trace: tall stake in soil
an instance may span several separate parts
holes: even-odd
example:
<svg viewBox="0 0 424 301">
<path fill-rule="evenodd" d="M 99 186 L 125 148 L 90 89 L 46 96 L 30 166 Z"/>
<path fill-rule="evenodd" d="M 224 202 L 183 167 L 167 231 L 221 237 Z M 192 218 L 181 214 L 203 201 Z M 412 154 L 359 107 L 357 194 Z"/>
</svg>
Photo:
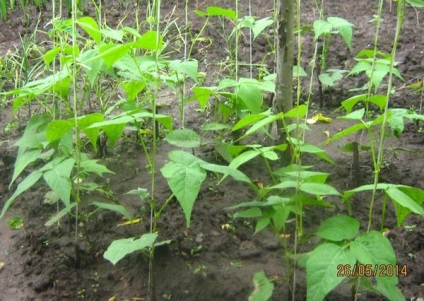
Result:
<svg viewBox="0 0 424 301">
<path fill-rule="evenodd" d="M 278 112 L 288 112 L 293 106 L 292 88 L 293 82 L 294 47 L 294 1 L 288 0 L 277 0 L 277 56 L 276 54 L 277 77 L 275 101 L 275 105 Z M 283 123 L 280 119 L 277 123 L 280 143 L 284 143 L 286 138 L 285 131 L 280 129 L 283 127 Z"/>
</svg>

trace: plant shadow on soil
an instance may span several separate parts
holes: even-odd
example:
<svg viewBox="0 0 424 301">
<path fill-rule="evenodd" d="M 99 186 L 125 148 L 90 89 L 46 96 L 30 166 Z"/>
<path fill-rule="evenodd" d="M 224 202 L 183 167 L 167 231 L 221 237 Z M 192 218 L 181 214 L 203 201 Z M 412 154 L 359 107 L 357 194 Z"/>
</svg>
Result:
<svg viewBox="0 0 424 301">
<path fill-rule="evenodd" d="M 56 206 L 42 204 L 47 187 L 39 186 L 21 197 L 0 223 L 0 263 L 5 263 L 0 269 L 0 300 L 148 300 L 148 262 L 139 254 L 132 254 L 114 266 L 103 258 L 103 252 L 114 239 L 138 236 L 148 231 L 148 215 L 140 223 L 129 226 L 117 226 L 124 221 L 115 213 L 101 212 L 88 224 L 94 248 L 88 252 L 83 244 L 75 246 L 73 238 L 73 220 L 64 218 L 60 228 L 43 226 L 49 217 L 56 213 Z M 232 220 L 225 208 L 253 198 L 255 194 L 244 185 L 229 179 L 217 186 L 217 179 L 211 174 L 203 185 L 194 207 L 191 227 L 187 230 L 184 216 L 177 202 L 173 202 L 161 218 L 158 228 L 161 240 L 170 239 L 172 244 L 158 248 L 155 259 L 156 300 L 246 300 L 253 289 L 252 277 L 255 272 L 263 270 L 274 282 L 275 288 L 272 300 L 288 300 L 289 291 L 285 280 L 284 253 L 279 241 L 272 233 L 265 231 L 253 236 L 254 221 Z M 422 218 L 410 215 L 404 225 L 414 225 L 415 229 L 397 228 L 393 207 L 389 209 L 386 225 L 390 231 L 388 237 L 394 247 L 399 264 L 408 266 L 408 275 L 399 279 L 399 286 L 408 300 L 424 297 L 424 224 Z M 142 149 L 133 139 L 122 139 L 105 160 L 114 174 L 109 176 L 110 189 L 129 210 L 138 213 L 143 205 L 136 197 L 124 194 L 138 187 L 149 187 L 150 179 Z M 381 174 L 383 182 L 404 184 L 424 189 L 424 136 L 410 123 L 401 138 L 389 140 L 386 167 Z M 422 75 L 424 59 L 423 51 L 424 37 L 419 33 L 415 12 L 408 11 L 399 52 L 401 62 L 400 71 L 409 80 Z M 365 26 L 373 14 L 368 1 L 357 1 L 353 11 L 350 4 L 331 0 L 327 2 L 329 16 L 343 17 L 356 25 L 354 33 L 354 47 L 360 50 L 373 41 L 373 31 Z M 331 165 L 306 156 L 304 163 L 314 165 L 314 169 L 331 173 L 330 183 L 341 191 L 352 188 L 351 160 L 349 155 L 340 151 L 344 140 L 323 146 L 337 165 Z M 7 185 L 11 179 L 16 152 L 12 142 L 17 140 L 22 131 L 1 135 L 1 140 L 10 142 L 0 145 L 0 206 L 11 195 Z M 305 227 L 307 233 L 312 233 L 323 219 L 336 213 L 347 213 L 346 205 L 334 199 L 335 209 L 314 208 L 306 210 Z M 346 123 L 335 120 L 331 124 L 313 124 L 306 138 L 309 143 L 320 145 L 326 138 L 324 131 L 335 133 L 346 127 Z M 225 57 L 225 41 L 209 28 L 205 34 L 214 39 L 214 46 L 194 56 L 202 63 L 217 57 Z M 351 58 L 356 52 L 349 53 L 342 41 L 335 39 L 330 52 L 338 54 L 330 57 L 329 65 L 336 66 L 353 64 Z M 21 29 L 19 13 L 14 12 L 7 23 L 0 23 L 5 32 L 11 31 L 2 38 L 1 48 L 17 40 Z M 393 105 L 399 107 L 419 107 L 420 97 L 405 89 L 399 89 L 393 97 Z M 390 48 L 396 13 L 386 6 L 382 42 L 382 48 Z M 359 195 L 353 202 L 353 213 L 361 222 L 362 228 L 367 224 L 369 195 Z M 242 168 L 247 175 L 266 182 L 264 161 L 254 160 Z M 327 105 L 327 114 L 349 95 L 345 85 L 336 88 Z M 370 183 L 372 174 L 370 158 L 365 152 L 361 157 L 361 184 Z M 203 120 L 193 103 L 187 107 L 188 126 L 199 130 Z M 163 202 L 171 194 L 164 178 L 158 175 L 156 200 Z M 305 275 L 303 270 L 298 271 L 296 300 L 304 300 L 306 295 Z M 351 297 L 348 287 L 340 287 L 331 293 L 326 300 L 346 300 Z M 22 229 L 15 231 L 8 229 L 7 220 L 13 216 L 22 216 L 26 224 Z M 209 162 L 217 162 L 213 150 L 204 146 L 196 150 L 196 155 Z M 167 161 L 167 153 L 173 148 L 161 141 L 157 158 L 159 168 Z M 253 56 L 257 61 L 269 50 L 266 41 L 257 40 Z M 176 16 L 183 15 L 183 4 L 168 0 L 162 9 L 165 16 L 177 5 Z M 178 120 L 178 109 L 173 99 L 161 99 L 165 103 L 171 103 L 163 111 Z M 253 3 L 253 13 L 261 17 L 271 15 L 271 4 L 266 7 Z M 306 23 L 316 18 L 310 3 L 305 5 L 302 15 Z M 121 7 L 113 1 L 109 5 L 114 8 L 109 20 L 117 22 Z M 4 110 L 0 120 L 2 129 L 12 119 L 10 110 Z M 221 71 L 217 66 L 207 66 L 211 78 L 218 78 Z M 309 251 L 317 241 L 313 238 L 300 247 L 302 251 Z M 312 58 L 312 48 L 304 42 L 305 62 Z M 357 300 L 385 300 L 380 296 L 364 294 Z M 205 1 L 204 5 L 232 6 L 226 1 Z M 374 212 L 377 229 L 382 209 L 377 206 Z M 239 3 L 239 9 L 247 14 L 248 9 L 245 3 Z M 75 259 L 76 249 L 81 258 Z M 191 26 L 201 25 L 199 20 Z"/>
</svg>

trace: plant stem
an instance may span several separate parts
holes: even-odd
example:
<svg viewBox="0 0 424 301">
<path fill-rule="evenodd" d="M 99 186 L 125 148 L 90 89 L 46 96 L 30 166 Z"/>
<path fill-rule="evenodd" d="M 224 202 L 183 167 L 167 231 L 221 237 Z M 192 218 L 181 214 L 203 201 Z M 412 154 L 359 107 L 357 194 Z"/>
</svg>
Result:
<svg viewBox="0 0 424 301">
<path fill-rule="evenodd" d="M 371 231 L 372 221 L 372 217 L 373 207 L 376 199 L 377 193 L 377 187 L 379 182 L 379 178 L 384 158 L 384 153 L 385 131 L 388 117 L 389 109 L 389 101 L 391 93 L 393 82 L 393 72 L 395 61 L 395 57 L 400 34 L 405 14 L 405 0 L 400 0 L 397 3 L 397 19 L 395 35 L 392 48 L 391 55 L 390 67 L 388 83 L 386 95 L 386 103 L 379 135 L 379 141 L 377 159 L 377 164 L 374 171 L 374 187 L 371 200 L 369 212 L 369 219 L 367 231 Z"/>
</svg>

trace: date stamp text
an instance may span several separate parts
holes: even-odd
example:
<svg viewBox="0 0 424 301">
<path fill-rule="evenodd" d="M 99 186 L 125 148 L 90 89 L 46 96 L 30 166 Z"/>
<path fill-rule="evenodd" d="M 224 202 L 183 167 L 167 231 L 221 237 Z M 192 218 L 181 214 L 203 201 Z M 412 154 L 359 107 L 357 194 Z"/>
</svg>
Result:
<svg viewBox="0 0 424 301">
<path fill-rule="evenodd" d="M 383 277 L 402 276 L 406 277 L 408 272 L 407 265 L 403 265 L 381 264 L 376 265 L 368 264 L 357 264 L 353 265 L 345 264 L 339 264 L 337 267 L 337 277 L 356 277 L 354 276 L 363 277 Z"/>
</svg>

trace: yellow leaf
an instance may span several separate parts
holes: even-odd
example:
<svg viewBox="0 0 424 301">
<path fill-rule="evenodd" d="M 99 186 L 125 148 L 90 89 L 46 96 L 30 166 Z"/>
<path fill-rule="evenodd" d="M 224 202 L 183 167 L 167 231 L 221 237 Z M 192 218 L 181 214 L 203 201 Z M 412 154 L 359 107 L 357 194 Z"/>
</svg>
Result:
<svg viewBox="0 0 424 301">
<path fill-rule="evenodd" d="M 333 122 L 332 121 L 332 119 L 328 117 L 325 117 L 320 113 L 316 115 L 309 119 L 307 119 L 307 123 L 309 124 L 313 124 L 317 122 L 317 121 L 321 121 L 327 123 Z"/>
<path fill-rule="evenodd" d="M 131 225 L 135 224 L 140 223 L 141 219 L 139 218 L 140 219 L 135 219 L 119 224 L 118 225 L 118 226 Z"/>
<path fill-rule="evenodd" d="M 330 133 L 327 129 L 326 131 L 323 131 L 323 133 L 328 137 L 326 138 L 330 138 Z"/>
</svg>

